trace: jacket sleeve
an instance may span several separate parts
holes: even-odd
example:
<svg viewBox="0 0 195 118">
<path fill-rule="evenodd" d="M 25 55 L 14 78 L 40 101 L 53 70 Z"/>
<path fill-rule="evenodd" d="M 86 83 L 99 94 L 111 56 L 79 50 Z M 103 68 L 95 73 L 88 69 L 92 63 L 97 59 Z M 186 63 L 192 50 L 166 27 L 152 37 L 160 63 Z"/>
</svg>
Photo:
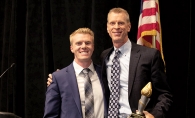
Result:
<svg viewBox="0 0 195 118">
<path fill-rule="evenodd" d="M 60 95 L 57 82 L 55 76 L 52 75 L 52 79 L 53 81 L 49 87 L 47 88 L 45 101 L 44 116 L 43 118 L 58 118 L 61 110 L 60 111 L 60 106 L 61 102 L 60 99 Z"/>
<path fill-rule="evenodd" d="M 167 77 L 166 75 L 164 63 L 162 59 L 159 51 L 155 51 L 152 61 L 151 66 L 151 74 L 152 86 L 153 90 L 152 95 L 153 96 L 152 98 L 156 103 L 154 107 L 154 109 L 152 109 L 151 114 L 152 114 L 156 117 L 154 118 L 165 118 L 168 111 L 169 111 L 173 101 L 172 100 L 173 95 L 172 94 L 169 86 L 167 81 Z"/>
</svg>

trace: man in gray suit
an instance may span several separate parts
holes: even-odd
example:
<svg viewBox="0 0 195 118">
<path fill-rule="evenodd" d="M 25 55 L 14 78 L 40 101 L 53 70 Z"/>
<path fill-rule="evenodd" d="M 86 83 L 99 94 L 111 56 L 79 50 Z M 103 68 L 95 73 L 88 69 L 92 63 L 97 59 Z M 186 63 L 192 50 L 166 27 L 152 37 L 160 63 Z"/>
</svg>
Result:
<svg viewBox="0 0 195 118">
<path fill-rule="evenodd" d="M 119 117 L 128 116 L 133 112 L 134 114 L 138 108 L 138 103 L 141 96 L 141 90 L 148 82 L 152 82 L 152 95 L 148 104 L 145 109 L 144 113 L 146 118 L 164 118 L 169 110 L 172 103 L 172 94 L 170 93 L 170 89 L 168 85 L 166 75 L 164 71 L 165 70 L 163 61 L 161 57 L 160 52 L 156 49 L 150 48 L 143 46 L 138 45 L 132 42 L 128 37 L 128 32 L 130 32 L 131 27 L 129 13 L 128 15 L 127 11 L 121 8 L 114 8 L 109 11 L 107 19 L 107 31 L 111 38 L 112 39 L 113 47 L 106 50 L 102 52 L 101 56 L 102 66 L 102 79 L 105 86 L 106 93 L 105 95 L 109 104 L 110 98 L 110 92 L 112 84 L 111 83 L 111 75 L 112 75 L 111 71 L 112 61 L 114 57 L 115 51 L 116 49 L 120 51 L 119 59 L 120 65 L 120 81 L 119 87 L 120 91 L 119 106 L 118 113 Z M 110 107 L 108 110 L 108 114 L 110 117 L 109 113 Z"/>
</svg>

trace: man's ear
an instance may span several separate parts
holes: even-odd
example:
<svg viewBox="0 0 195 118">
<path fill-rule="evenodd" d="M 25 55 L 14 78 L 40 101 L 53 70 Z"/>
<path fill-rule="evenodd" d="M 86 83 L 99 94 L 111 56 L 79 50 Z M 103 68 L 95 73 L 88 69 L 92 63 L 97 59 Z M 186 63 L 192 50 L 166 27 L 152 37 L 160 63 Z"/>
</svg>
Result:
<svg viewBox="0 0 195 118">
<path fill-rule="evenodd" d="M 129 23 L 128 33 L 129 32 L 130 32 L 131 27 L 131 23 Z"/>
<path fill-rule="evenodd" d="M 73 49 L 71 44 L 70 46 L 70 49 L 73 54 Z"/>
<path fill-rule="evenodd" d="M 108 25 L 108 21 L 107 24 L 107 33 L 109 33 Z"/>
</svg>

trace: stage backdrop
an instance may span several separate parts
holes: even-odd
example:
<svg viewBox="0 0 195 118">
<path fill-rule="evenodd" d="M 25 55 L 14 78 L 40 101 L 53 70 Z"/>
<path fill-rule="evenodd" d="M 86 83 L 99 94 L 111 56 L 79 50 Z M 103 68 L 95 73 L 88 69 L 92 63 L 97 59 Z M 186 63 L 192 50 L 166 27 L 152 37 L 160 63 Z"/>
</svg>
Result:
<svg viewBox="0 0 195 118">
<path fill-rule="evenodd" d="M 100 53 L 105 49 L 112 46 L 111 40 L 106 31 L 106 22 L 108 10 L 114 7 L 121 7 L 127 10 L 130 14 L 132 27 L 129 36 L 131 41 L 136 42 L 136 39 L 141 0 L 0 0 L 0 69 L 1 75 L 7 68 L 11 67 L 0 79 L 0 112 L 10 112 L 24 118 L 40 118 L 43 116 L 46 85 L 48 74 L 51 73 L 57 69 L 60 69 L 70 64 L 73 60 L 73 55 L 70 51 L 69 36 L 71 32 L 81 27 L 90 27 L 95 33 L 95 51 L 93 57 L 94 62 L 98 64 Z M 169 117 L 186 118 L 190 118 L 194 116 L 194 96 L 192 91 L 195 87 L 194 80 L 194 66 L 195 68 L 193 53 L 194 55 L 194 41 L 191 36 L 192 30 L 192 12 L 192 0 L 178 1 L 173 1 L 161 0 L 159 1 L 162 32 L 163 51 L 166 64 L 166 70 L 169 82 L 174 94 L 174 104 L 171 110 Z M 10 67 L 14 62 L 14 66 Z"/>
</svg>

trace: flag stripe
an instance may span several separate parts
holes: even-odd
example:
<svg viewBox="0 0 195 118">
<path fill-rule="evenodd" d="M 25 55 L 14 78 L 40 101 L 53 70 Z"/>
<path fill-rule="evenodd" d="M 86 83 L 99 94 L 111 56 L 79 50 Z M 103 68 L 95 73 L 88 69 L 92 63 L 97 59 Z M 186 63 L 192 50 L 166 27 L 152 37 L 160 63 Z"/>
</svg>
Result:
<svg viewBox="0 0 195 118">
<path fill-rule="evenodd" d="M 152 35 L 156 35 L 156 32 L 160 32 L 160 28 L 158 22 L 157 24 L 155 23 L 151 23 L 149 24 L 145 24 L 139 27 L 138 30 L 138 37 L 146 35 L 150 35 L 151 34 Z M 146 34 L 146 33 L 143 32 L 147 32 L 145 31 L 151 31 L 151 32 Z"/>
<path fill-rule="evenodd" d="M 152 23 L 156 23 L 156 16 L 152 15 L 154 16 L 148 16 L 142 17 L 140 21 L 142 23 L 138 25 L 142 25 Z"/>
</svg>

